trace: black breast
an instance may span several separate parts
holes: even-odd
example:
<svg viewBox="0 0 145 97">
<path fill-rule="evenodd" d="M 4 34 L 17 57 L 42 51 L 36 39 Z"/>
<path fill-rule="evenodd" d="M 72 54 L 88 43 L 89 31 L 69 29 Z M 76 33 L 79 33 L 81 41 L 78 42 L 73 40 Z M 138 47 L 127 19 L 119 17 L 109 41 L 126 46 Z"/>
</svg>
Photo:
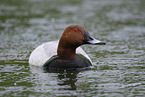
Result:
<svg viewBox="0 0 145 97">
<path fill-rule="evenodd" d="M 58 59 L 58 56 L 55 56 L 53 57 L 44 64 L 43 67 L 45 69 L 49 69 L 47 70 L 52 69 L 62 70 L 69 69 L 67 70 L 71 69 L 69 70 L 74 69 L 85 68 L 91 66 L 92 64 L 91 63 L 87 58 L 80 54 L 77 54 L 77 58 L 72 58 L 64 60 L 62 60 Z"/>
</svg>

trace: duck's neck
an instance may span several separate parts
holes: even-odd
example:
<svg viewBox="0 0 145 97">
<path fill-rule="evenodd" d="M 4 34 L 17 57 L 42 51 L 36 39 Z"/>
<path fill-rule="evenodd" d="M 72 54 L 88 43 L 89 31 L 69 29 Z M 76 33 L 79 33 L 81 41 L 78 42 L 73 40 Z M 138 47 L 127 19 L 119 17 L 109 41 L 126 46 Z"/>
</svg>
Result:
<svg viewBox="0 0 145 97">
<path fill-rule="evenodd" d="M 57 51 L 57 54 L 59 59 L 63 59 L 76 58 L 76 48 L 72 47 L 67 47 L 63 45 L 60 43 L 59 43 Z"/>
<path fill-rule="evenodd" d="M 60 48 L 57 49 L 57 54 L 59 59 L 63 59 L 76 58 L 76 50 L 74 49 Z"/>
</svg>

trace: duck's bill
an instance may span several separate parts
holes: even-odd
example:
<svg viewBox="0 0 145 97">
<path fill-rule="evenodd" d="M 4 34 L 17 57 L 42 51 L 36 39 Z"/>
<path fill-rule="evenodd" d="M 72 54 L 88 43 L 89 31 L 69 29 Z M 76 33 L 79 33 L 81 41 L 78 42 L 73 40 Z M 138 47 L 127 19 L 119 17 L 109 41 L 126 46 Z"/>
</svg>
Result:
<svg viewBox="0 0 145 97">
<path fill-rule="evenodd" d="M 105 45 L 106 43 L 107 42 L 97 40 L 93 38 L 92 39 L 92 40 L 87 41 L 88 44 L 99 45 Z"/>
<path fill-rule="evenodd" d="M 107 42 L 97 40 L 89 35 L 89 33 L 84 31 L 85 34 L 83 42 L 84 44 L 88 44 L 99 45 L 105 45 L 106 43 Z"/>
</svg>

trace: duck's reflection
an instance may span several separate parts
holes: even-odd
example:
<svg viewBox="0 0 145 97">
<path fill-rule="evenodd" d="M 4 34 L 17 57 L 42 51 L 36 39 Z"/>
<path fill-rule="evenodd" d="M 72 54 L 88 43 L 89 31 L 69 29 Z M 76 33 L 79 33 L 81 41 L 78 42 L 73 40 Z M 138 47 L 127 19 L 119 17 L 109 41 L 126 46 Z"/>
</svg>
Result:
<svg viewBox="0 0 145 97">
<path fill-rule="evenodd" d="M 54 82 L 57 82 L 57 85 L 61 86 L 61 89 L 68 90 L 76 90 L 76 83 L 78 79 L 78 75 L 81 71 L 82 73 L 82 70 L 77 70 L 69 71 L 63 70 L 65 71 L 55 71 L 43 70 L 42 68 L 30 65 L 32 66 L 30 66 L 31 68 L 31 72 L 34 73 L 39 73 L 37 74 L 41 76 L 41 78 L 42 78 L 49 82 L 50 80 L 55 79 Z"/>
<path fill-rule="evenodd" d="M 58 77 L 59 81 L 58 79 L 58 85 L 63 86 L 63 85 L 67 85 L 71 88 L 68 89 L 75 90 L 76 90 L 76 84 L 75 84 L 77 80 L 77 75 L 79 72 L 78 71 L 72 72 L 66 72 L 68 71 L 64 72 L 58 73 Z"/>
</svg>

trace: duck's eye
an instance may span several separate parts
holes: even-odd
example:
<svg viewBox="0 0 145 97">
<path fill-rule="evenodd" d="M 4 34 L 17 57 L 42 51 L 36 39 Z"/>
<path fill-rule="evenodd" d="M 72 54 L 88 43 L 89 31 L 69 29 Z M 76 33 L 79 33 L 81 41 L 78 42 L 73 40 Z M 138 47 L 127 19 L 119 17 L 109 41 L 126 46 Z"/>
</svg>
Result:
<svg viewBox="0 0 145 97">
<path fill-rule="evenodd" d="M 75 32 L 78 32 L 78 29 L 75 29 Z"/>
</svg>

